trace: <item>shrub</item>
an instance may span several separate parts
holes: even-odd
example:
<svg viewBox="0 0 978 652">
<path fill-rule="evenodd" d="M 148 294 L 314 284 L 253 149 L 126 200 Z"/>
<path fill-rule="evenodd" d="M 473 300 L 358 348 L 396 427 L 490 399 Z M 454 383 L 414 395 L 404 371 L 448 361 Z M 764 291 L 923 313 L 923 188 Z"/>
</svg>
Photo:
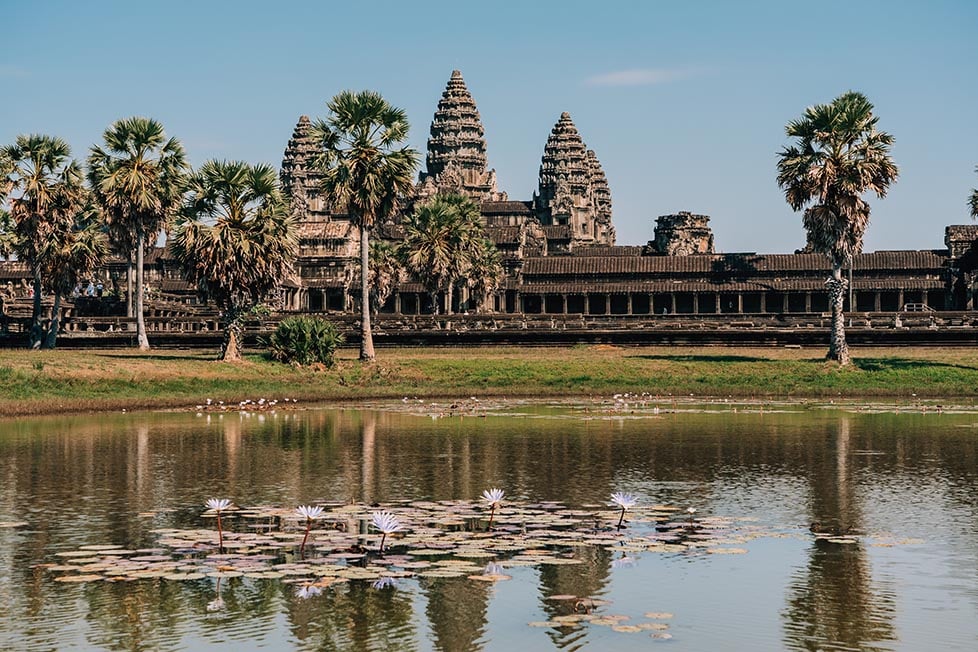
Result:
<svg viewBox="0 0 978 652">
<path fill-rule="evenodd" d="M 343 341 L 343 337 L 332 322 L 318 317 L 296 316 L 282 320 L 268 342 L 269 351 L 272 358 L 282 362 L 304 365 L 320 363 L 328 367 L 333 365 L 335 351 Z"/>
</svg>

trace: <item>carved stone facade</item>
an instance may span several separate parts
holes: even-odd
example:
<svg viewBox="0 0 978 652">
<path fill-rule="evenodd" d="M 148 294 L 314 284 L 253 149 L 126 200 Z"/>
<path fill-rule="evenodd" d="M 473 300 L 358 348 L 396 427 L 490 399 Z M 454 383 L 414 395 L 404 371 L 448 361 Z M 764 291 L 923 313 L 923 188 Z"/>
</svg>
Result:
<svg viewBox="0 0 978 652">
<path fill-rule="evenodd" d="M 554 127 L 545 146 L 539 173 L 539 188 L 533 199 L 534 212 L 543 226 L 568 226 L 570 249 L 579 244 L 613 245 L 615 234 L 611 219 L 611 198 L 606 178 L 594 152 L 587 150 L 580 135 L 569 114 L 564 112 Z"/>
<path fill-rule="evenodd" d="M 694 254 L 714 254 L 714 240 L 708 216 L 694 214 L 684 211 L 674 214 L 657 217 L 654 233 L 654 240 L 649 242 L 646 253 L 673 256 L 686 256 Z"/>
<path fill-rule="evenodd" d="M 439 102 L 430 127 L 430 135 L 427 146 L 426 171 L 420 174 L 420 182 L 417 190 L 419 199 L 424 199 L 439 193 L 463 194 L 478 202 L 506 200 L 506 194 L 497 191 L 495 170 L 487 169 L 486 142 L 484 136 L 484 130 L 477 107 L 459 71 L 455 69 Z"/>
</svg>

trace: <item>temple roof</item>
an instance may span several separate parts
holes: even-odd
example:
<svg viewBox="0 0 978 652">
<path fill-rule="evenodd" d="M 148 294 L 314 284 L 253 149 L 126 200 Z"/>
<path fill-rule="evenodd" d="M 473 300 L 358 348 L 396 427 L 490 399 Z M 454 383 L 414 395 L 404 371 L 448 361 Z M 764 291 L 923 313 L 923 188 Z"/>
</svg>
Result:
<svg viewBox="0 0 978 652">
<path fill-rule="evenodd" d="M 736 254 L 714 255 L 705 254 L 684 256 L 554 256 L 527 258 L 522 269 L 524 277 L 536 275 L 553 277 L 610 274 L 688 274 L 709 275 L 725 273 L 733 277 L 782 272 L 800 273 L 811 272 L 829 272 L 831 268 L 828 258 L 820 254 Z M 885 251 L 862 254 L 855 258 L 854 270 L 864 273 L 878 271 L 897 277 L 902 274 L 939 273 L 948 259 L 945 250 L 916 250 L 912 251 Z"/>
<path fill-rule="evenodd" d="M 485 201 L 480 205 L 480 210 L 483 215 L 528 215 L 532 214 L 532 202 L 526 201 Z"/>
</svg>

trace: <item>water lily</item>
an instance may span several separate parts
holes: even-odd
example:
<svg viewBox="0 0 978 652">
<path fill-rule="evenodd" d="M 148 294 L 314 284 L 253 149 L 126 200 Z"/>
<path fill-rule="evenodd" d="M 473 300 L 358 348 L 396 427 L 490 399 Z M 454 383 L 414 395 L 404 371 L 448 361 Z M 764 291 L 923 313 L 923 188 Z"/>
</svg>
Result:
<svg viewBox="0 0 978 652">
<path fill-rule="evenodd" d="M 686 511 L 689 517 L 689 522 L 692 523 L 693 521 L 693 516 L 696 512 L 697 510 L 693 507 L 688 507 Z"/>
<path fill-rule="evenodd" d="M 617 526 L 619 531 L 622 527 L 625 512 L 636 505 L 638 501 L 636 497 L 632 494 L 621 492 L 615 492 L 611 494 L 611 502 L 621 508 L 621 514 Z"/>
<path fill-rule="evenodd" d="M 212 498 L 205 501 L 205 506 L 211 511 L 215 511 L 217 515 L 217 524 L 219 536 L 219 552 L 223 554 L 223 533 L 221 517 L 221 512 L 227 510 L 231 505 L 231 501 L 228 499 L 220 499 Z"/>
<path fill-rule="evenodd" d="M 379 550 L 383 552 L 386 536 L 391 533 L 401 530 L 403 526 L 395 515 L 389 512 L 383 511 L 381 512 L 372 512 L 372 526 L 382 533 L 382 539 Z"/>
<path fill-rule="evenodd" d="M 321 506 L 300 506 L 295 510 L 299 516 L 306 519 L 306 526 L 304 535 L 300 549 L 300 558 L 304 559 L 304 550 L 309 534 L 313 520 L 321 518 L 324 510 Z"/>
<path fill-rule="evenodd" d="M 485 501 L 489 504 L 491 510 L 490 517 L 487 527 L 487 530 L 491 529 L 493 519 L 495 510 L 504 498 L 505 494 L 502 489 L 494 488 L 483 491 L 482 496 Z"/>
<path fill-rule="evenodd" d="M 319 595 L 323 592 L 321 588 L 312 584 L 304 584 L 295 588 L 295 596 L 300 599 L 305 599 Z"/>
<path fill-rule="evenodd" d="M 396 578 L 388 576 L 386 576 L 372 582 L 371 586 L 375 589 L 381 590 L 389 588 L 396 588 L 397 584 Z"/>
<path fill-rule="evenodd" d="M 489 562 L 485 567 L 483 573 L 485 575 L 503 575 L 503 567 L 499 564 L 495 562 Z"/>
</svg>

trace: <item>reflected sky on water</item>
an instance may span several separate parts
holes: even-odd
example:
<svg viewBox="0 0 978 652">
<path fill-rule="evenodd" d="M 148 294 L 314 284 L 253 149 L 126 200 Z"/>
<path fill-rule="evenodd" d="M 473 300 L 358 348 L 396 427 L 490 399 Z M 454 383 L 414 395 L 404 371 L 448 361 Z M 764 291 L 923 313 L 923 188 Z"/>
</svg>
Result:
<svg viewBox="0 0 978 652">
<path fill-rule="evenodd" d="M 399 403 L 367 409 L 298 410 L 258 413 L 100 415 L 0 422 L 0 522 L 27 521 L 27 526 L 0 528 L 0 649 L 94 649 L 529 650 L 537 649 L 672 650 L 978 650 L 978 413 L 933 410 L 901 412 L 785 406 L 658 404 L 613 410 L 606 405 L 516 403 L 464 410 Z M 408 578 L 380 590 L 365 581 L 336 585 L 308 597 L 282 581 L 232 578 L 217 586 L 215 580 L 62 584 L 34 565 L 86 544 L 113 543 L 133 548 L 154 546 L 156 527 L 212 527 L 200 515 L 207 497 L 231 497 L 238 505 L 478 499 L 487 487 L 502 487 L 512 501 L 560 501 L 573 508 L 606 505 L 611 491 L 634 492 L 642 503 L 696 507 L 697 515 L 739 518 L 767 534 L 746 544 L 747 555 L 700 555 L 579 549 L 580 565 L 507 568 L 512 580 L 491 584 L 460 578 Z M 597 611 L 644 623 L 647 612 L 669 612 L 668 642 L 600 626 L 566 629 L 532 627 L 527 624 L 574 613 L 574 602 L 547 599 L 562 594 L 610 600 Z M 829 528 L 850 527 L 861 536 L 858 544 L 845 546 L 816 541 L 807 530 L 813 520 Z"/>
</svg>

